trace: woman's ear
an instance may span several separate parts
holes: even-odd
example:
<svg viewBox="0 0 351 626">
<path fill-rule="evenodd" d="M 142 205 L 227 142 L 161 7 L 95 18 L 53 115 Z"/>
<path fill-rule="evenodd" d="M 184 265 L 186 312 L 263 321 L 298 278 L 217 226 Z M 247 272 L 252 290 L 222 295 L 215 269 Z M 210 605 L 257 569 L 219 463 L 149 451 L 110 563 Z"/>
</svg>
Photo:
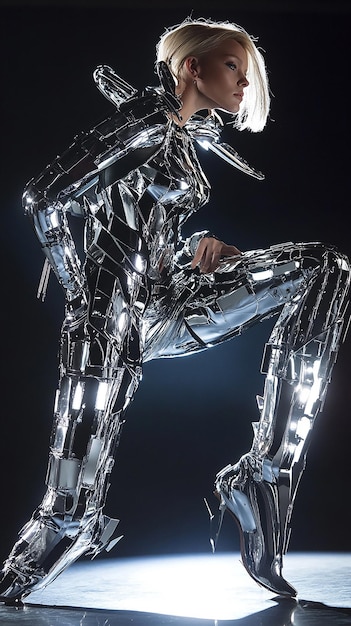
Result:
<svg viewBox="0 0 351 626">
<path fill-rule="evenodd" d="M 192 56 L 187 58 L 186 59 L 183 66 L 184 67 L 189 78 L 194 81 L 197 78 L 198 74 L 198 58 L 196 57 Z"/>
</svg>

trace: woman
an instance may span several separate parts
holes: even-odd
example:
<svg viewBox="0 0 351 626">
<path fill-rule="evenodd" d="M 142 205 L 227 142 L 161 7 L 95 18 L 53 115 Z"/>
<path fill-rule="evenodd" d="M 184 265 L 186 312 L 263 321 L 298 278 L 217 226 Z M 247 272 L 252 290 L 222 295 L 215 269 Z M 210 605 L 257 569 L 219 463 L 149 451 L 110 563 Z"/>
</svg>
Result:
<svg viewBox="0 0 351 626">
<path fill-rule="evenodd" d="M 339 346 L 350 279 L 349 260 L 333 248 L 317 243 L 276 245 L 266 250 L 241 252 L 203 230 L 182 241 L 181 225 L 208 200 L 209 186 L 197 158 L 194 143 L 210 149 L 250 176 L 263 177 L 241 160 L 232 147 L 221 143 L 218 110 L 233 114 L 233 125 L 240 130 L 262 131 L 269 113 L 269 89 L 263 57 L 246 31 L 235 24 L 190 19 L 164 32 L 157 46 L 157 67 L 161 85 L 138 93 L 107 67 L 98 67 L 94 75 L 98 87 L 116 107 L 110 117 L 76 139 L 69 149 L 26 186 L 24 204 L 46 256 L 41 292 L 43 296 L 50 267 L 65 291 L 66 315 L 61 331 L 59 385 L 56 399 L 47 478 L 47 491 L 4 564 L 0 586 L 1 600 L 10 603 L 24 598 L 32 591 L 45 587 L 82 554 L 95 555 L 119 541 L 114 536 L 118 522 L 102 514 L 114 458 L 127 408 L 141 380 L 143 362 L 157 358 L 178 356 L 198 352 L 234 337 L 259 320 L 277 314 L 277 321 L 266 346 L 263 367 L 266 377 L 264 396 L 257 401 L 261 420 L 255 425 L 252 449 L 235 464 L 226 466 L 217 476 L 214 484 L 222 515 L 227 508 L 238 522 L 243 562 L 249 574 L 262 586 L 282 596 L 295 597 L 296 591 L 282 576 L 282 557 L 287 548 L 292 507 L 304 464 L 313 423 L 322 405 Z M 69 214 L 84 217 L 84 258 L 80 260 L 70 229 Z"/>
</svg>

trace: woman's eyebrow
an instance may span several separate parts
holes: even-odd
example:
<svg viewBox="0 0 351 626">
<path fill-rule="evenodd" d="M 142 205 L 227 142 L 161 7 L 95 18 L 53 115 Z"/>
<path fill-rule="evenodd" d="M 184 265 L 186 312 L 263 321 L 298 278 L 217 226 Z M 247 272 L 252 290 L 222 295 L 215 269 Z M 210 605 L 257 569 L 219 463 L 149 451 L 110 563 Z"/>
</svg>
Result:
<svg viewBox="0 0 351 626">
<path fill-rule="evenodd" d="M 244 65 L 244 60 L 232 53 L 228 52 L 226 53 L 225 51 L 224 55 L 225 57 L 229 57 L 235 59 L 240 62 L 240 64 Z"/>
</svg>

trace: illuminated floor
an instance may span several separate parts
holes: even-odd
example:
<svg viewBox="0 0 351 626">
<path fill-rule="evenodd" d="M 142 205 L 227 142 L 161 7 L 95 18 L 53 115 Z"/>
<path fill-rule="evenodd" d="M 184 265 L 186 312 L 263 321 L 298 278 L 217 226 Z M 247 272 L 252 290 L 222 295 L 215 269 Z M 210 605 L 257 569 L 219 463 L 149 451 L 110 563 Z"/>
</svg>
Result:
<svg viewBox="0 0 351 626">
<path fill-rule="evenodd" d="M 31 594 L 22 608 L 0 605 L 0 626 L 8 626 L 20 623 L 24 626 L 201 626 L 227 625 L 240 626 L 332 626 L 351 625 L 351 554 L 288 554 L 285 561 L 284 576 L 299 590 L 298 602 L 277 599 L 270 593 L 254 583 L 241 565 L 239 554 L 190 555 L 150 558 L 85 561 L 72 566 L 45 590 Z"/>
</svg>

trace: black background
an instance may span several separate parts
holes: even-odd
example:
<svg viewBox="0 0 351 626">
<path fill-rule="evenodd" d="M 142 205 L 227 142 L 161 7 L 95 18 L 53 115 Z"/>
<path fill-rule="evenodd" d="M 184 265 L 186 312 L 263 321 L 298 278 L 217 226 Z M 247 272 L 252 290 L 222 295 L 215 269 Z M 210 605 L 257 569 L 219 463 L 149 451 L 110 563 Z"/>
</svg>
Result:
<svg viewBox="0 0 351 626">
<path fill-rule="evenodd" d="M 266 173 L 263 183 L 247 177 L 209 154 L 199 154 L 212 188 L 211 202 L 187 226 L 189 232 L 205 227 L 244 250 L 286 241 L 322 240 L 336 245 L 350 255 L 348 216 L 350 203 L 349 114 L 350 55 L 349 50 L 350 16 L 349 3 L 267 2 L 201 3 L 201 10 L 185 3 L 132 2 L 128 3 L 12 4 L 1 6 L 1 188 L 0 192 L 1 282 L 1 325 L 2 335 L 0 468 L 1 474 L 1 527 L 0 559 L 5 558 L 18 532 L 43 495 L 53 401 L 57 380 L 57 348 L 63 312 L 63 295 L 52 277 L 44 304 L 35 299 L 43 258 L 39 246 L 21 207 L 21 193 L 26 182 L 69 145 L 77 131 L 87 130 L 111 112 L 111 106 L 93 85 L 92 72 L 98 64 L 107 63 L 136 88 L 156 83 L 154 72 L 155 44 L 165 27 L 181 22 L 187 15 L 238 22 L 254 35 L 265 52 L 273 96 L 270 122 L 261 134 L 225 130 L 225 137 L 252 165 Z M 192 357 L 146 363 L 143 382 L 130 409 L 115 467 L 106 512 L 121 519 L 120 530 L 125 537 L 111 556 L 210 551 L 210 527 L 204 497 L 216 514 L 217 502 L 211 492 L 215 473 L 247 450 L 251 442 L 251 422 L 259 419 L 254 396 L 263 390 L 263 378 L 259 371 L 263 346 L 272 327 L 267 321 L 232 342 Z M 350 336 L 342 346 L 324 410 L 318 421 L 295 508 L 291 550 L 350 551 L 349 462 L 350 434 Z M 239 538 L 232 520 L 225 520 L 218 550 L 239 550 Z"/>
</svg>

